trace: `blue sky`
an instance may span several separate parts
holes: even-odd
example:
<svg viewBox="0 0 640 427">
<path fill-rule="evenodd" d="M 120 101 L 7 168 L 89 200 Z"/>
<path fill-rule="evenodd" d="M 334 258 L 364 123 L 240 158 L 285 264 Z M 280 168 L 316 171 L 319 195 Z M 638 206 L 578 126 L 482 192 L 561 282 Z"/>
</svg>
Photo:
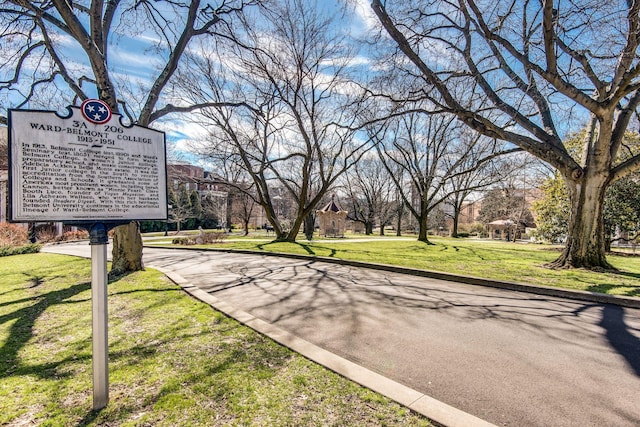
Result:
<svg viewBox="0 0 640 427">
<path fill-rule="evenodd" d="M 114 33 L 110 40 L 109 61 L 111 69 L 118 77 L 118 81 L 125 82 L 133 92 L 128 96 L 125 90 L 119 95 L 127 98 L 130 103 L 141 102 L 140 98 L 132 94 L 139 88 L 149 87 L 153 79 L 157 76 L 159 68 L 163 66 L 167 51 L 159 55 L 153 50 L 159 41 L 155 33 L 134 25 L 115 22 L 113 28 L 116 30 L 122 28 L 130 32 Z M 177 146 L 179 150 L 188 150 L 186 142 L 200 137 L 203 132 L 201 128 L 184 120 L 179 115 L 175 115 L 156 123 L 152 126 L 165 131 L 169 142 Z M 364 37 L 371 28 L 377 24 L 377 19 L 370 8 L 369 0 L 348 0 L 352 13 L 345 22 L 343 27 L 335 27 L 334 31 L 346 31 L 356 37 Z M 85 55 L 80 53 L 75 41 L 66 36 L 58 36 L 55 42 L 64 48 L 68 68 L 80 70 L 89 70 Z M 353 64 L 365 68 L 373 66 L 364 52 Z M 339 0 L 317 2 L 321 6 L 331 11 L 343 3 Z M 91 96 L 96 96 L 95 88 L 86 82 L 83 86 Z M 196 50 L 197 44 L 189 45 Z M 61 104 L 56 108 L 63 108 Z M 166 46 L 163 42 L 160 47 Z"/>
<path fill-rule="evenodd" d="M 166 49 L 166 43 L 160 42 L 156 34 L 142 28 L 136 28 L 128 33 L 122 32 L 112 32 L 108 54 L 110 68 L 119 82 L 124 82 L 134 91 L 141 87 L 149 87 L 161 68 L 167 55 L 167 51 L 158 53 L 156 49 L 158 44 Z M 203 131 L 196 125 L 187 122 L 177 115 L 173 115 L 167 119 L 154 123 L 152 127 L 165 131 L 168 142 L 176 145 L 179 150 L 188 151 L 187 141 L 199 137 Z M 77 76 L 84 75 L 91 75 L 89 65 L 86 57 L 77 44 L 70 36 L 60 34 L 55 37 L 54 41 L 61 49 L 66 65 Z M 376 19 L 370 10 L 368 0 L 356 0 L 349 3 L 353 8 L 353 13 L 349 16 L 348 29 L 336 27 L 335 31 L 343 31 L 347 30 L 356 36 L 363 36 Z M 82 86 L 89 96 L 97 98 L 97 93 L 93 84 L 84 82 Z M 318 4 L 330 10 L 337 8 L 341 3 L 332 1 L 323 1 Z M 363 56 L 357 62 L 358 66 L 366 66 L 368 59 Z M 52 103 L 49 108 L 62 110 L 65 105 Z M 125 24 L 117 20 L 113 25 L 114 30 L 121 28 Z M 130 97 L 129 102 L 141 101 L 136 97 Z M 198 44 L 192 43 L 189 48 L 196 49 Z M 127 97 L 126 93 L 120 92 L 118 96 Z M 63 87 L 64 83 L 59 78 L 59 86 Z"/>
</svg>

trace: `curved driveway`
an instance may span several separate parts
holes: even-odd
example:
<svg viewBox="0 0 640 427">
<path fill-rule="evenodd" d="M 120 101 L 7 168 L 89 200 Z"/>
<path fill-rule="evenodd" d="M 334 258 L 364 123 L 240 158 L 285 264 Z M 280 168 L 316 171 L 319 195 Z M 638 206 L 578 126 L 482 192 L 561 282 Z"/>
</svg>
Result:
<svg viewBox="0 0 640 427">
<path fill-rule="evenodd" d="M 640 426 L 640 310 L 535 295 L 313 261 L 215 252 L 151 249 L 144 248 L 144 264 L 173 271 L 201 289 L 223 301 L 352 361 L 441 401 L 497 425 L 524 426 Z M 46 248 L 52 252 L 73 253 L 73 244 Z"/>
</svg>

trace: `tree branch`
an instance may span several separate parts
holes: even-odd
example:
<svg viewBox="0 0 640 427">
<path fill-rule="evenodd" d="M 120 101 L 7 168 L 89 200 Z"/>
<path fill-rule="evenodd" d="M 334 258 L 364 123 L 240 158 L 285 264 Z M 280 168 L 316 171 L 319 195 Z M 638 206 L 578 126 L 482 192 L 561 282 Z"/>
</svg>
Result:
<svg viewBox="0 0 640 427">
<path fill-rule="evenodd" d="M 149 123 L 151 123 L 166 115 L 173 113 L 183 113 L 190 112 L 207 108 L 236 107 L 243 107 L 248 109 L 258 116 L 263 116 L 263 112 L 244 102 L 217 102 L 213 101 L 211 102 L 206 102 L 198 103 L 186 106 L 176 106 L 172 104 L 167 104 L 162 108 L 153 112 L 150 116 Z"/>
</svg>

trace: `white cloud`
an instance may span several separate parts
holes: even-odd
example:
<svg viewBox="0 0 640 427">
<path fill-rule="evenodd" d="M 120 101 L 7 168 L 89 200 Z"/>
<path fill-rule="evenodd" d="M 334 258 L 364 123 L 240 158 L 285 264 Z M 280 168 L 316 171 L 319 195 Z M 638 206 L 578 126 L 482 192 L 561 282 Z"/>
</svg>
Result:
<svg viewBox="0 0 640 427">
<path fill-rule="evenodd" d="M 156 58 L 150 55 L 146 55 L 142 52 L 119 49 L 112 49 L 110 55 L 111 62 L 116 64 L 116 66 L 125 66 L 129 69 L 136 68 L 145 68 L 143 69 L 156 68 L 154 64 L 159 62 L 158 58 Z"/>
<path fill-rule="evenodd" d="M 168 46 L 165 40 L 161 38 L 156 34 L 151 32 L 146 32 L 137 36 L 136 35 L 136 40 L 143 42 L 146 42 L 147 44 L 155 46 L 159 44 L 164 47 Z"/>
<path fill-rule="evenodd" d="M 57 32 L 49 32 L 49 37 L 53 43 L 61 46 L 72 47 L 79 47 L 78 43 L 72 36 L 65 33 Z"/>
<path fill-rule="evenodd" d="M 370 0 L 352 0 L 354 4 L 354 10 L 359 26 L 354 28 L 356 34 L 363 33 L 376 29 L 379 25 L 379 21 L 377 17 L 373 11 L 370 5 Z"/>
<path fill-rule="evenodd" d="M 193 142 L 206 140 L 208 132 L 200 125 L 183 121 L 178 119 L 172 120 L 165 120 L 154 122 L 152 128 L 165 132 L 168 151 L 178 157 L 192 160 L 197 157 L 193 150 Z"/>
<path fill-rule="evenodd" d="M 321 61 L 321 65 L 325 66 L 344 65 L 348 67 L 369 66 L 371 63 L 371 59 L 363 55 L 356 55 L 358 56 L 339 58 L 329 58 Z"/>
</svg>

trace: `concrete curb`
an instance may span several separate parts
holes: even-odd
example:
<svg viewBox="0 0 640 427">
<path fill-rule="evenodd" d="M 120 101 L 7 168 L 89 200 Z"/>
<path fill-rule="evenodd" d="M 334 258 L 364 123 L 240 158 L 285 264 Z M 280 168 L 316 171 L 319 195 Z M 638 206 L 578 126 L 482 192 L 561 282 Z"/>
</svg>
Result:
<svg viewBox="0 0 640 427">
<path fill-rule="evenodd" d="M 148 247 L 177 250 L 196 251 L 209 251 L 231 253 L 239 253 L 253 255 L 261 255 L 303 260 L 310 260 L 336 264 L 418 276 L 473 285 L 497 288 L 540 295 L 576 300 L 601 304 L 609 304 L 632 308 L 640 308 L 640 298 L 634 297 L 609 295 L 600 293 L 544 286 L 529 285 L 521 283 L 501 281 L 447 273 L 388 265 L 346 260 L 327 257 L 282 253 L 232 249 L 210 248 L 171 247 L 151 245 Z"/>
<path fill-rule="evenodd" d="M 241 323 L 285 346 L 307 358 L 343 376 L 348 379 L 383 395 L 430 419 L 434 424 L 450 427 L 495 427 L 495 425 L 448 405 L 433 398 L 385 377 L 339 356 L 294 335 L 270 323 L 264 321 L 225 302 L 193 285 L 180 275 L 168 269 L 150 265 L 149 266 L 161 272 L 195 298 L 209 305 L 219 311 L 235 319 Z"/>
</svg>

